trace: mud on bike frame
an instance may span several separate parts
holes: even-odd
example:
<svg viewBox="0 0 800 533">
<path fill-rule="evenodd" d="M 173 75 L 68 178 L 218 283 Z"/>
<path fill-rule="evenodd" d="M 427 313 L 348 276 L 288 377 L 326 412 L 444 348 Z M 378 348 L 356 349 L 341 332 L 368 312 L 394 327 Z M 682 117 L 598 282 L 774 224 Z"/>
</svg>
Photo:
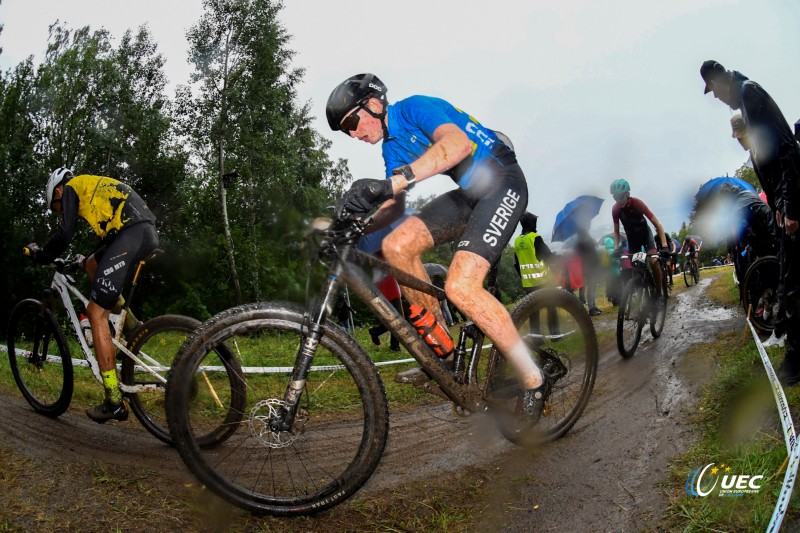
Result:
<svg viewBox="0 0 800 533">
<path fill-rule="evenodd" d="M 487 407 L 476 380 L 478 359 L 475 355 L 481 348 L 482 333 L 474 332 L 470 335 L 474 342 L 468 368 L 464 369 L 463 351 L 455 362 L 455 375 L 439 365 L 437 357 L 418 334 L 415 328 L 393 307 L 372 282 L 365 270 L 359 265 L 367 265 L 377 268 L 394 277 L 400 285 L 431 295 L 443 302 L 446 296 L 443 290 L 356 248 L 356 243 L 365 224 L 356 224 L 358 231 L 347 231 L 344 235 L 322 244 L 320 254 L 335 254 L 331 262 L 326 283 L 320 293 L 324 295 L 319 305 L 315 319 L 311 321 L 309 338 L 314 339 L 314 348 L 323 334 L 322 326 L 337 296 L 339 288 L 343 282 L 384 324 L 395 335 L 422 367 L 438 384 L 444 394 L 458 406 L 470 412 L 482 411 Z M 307 341 L 301 348 L 292 379 L 303 379 L 309 368 L 314 352 Z M 461 383 L 457 377 L 460 368 L 464 377 Z M 456 346 L 463 346 L 463 337 Z"/>
</svg>

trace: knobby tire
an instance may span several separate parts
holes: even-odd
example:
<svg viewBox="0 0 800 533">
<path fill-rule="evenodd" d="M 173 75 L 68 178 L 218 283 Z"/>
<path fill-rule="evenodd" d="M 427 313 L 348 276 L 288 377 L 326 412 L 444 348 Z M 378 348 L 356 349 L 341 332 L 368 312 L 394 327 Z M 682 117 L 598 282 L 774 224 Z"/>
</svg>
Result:
<svg viewBox="0 0 800 533">
<path fill-rule="evenodd" d="M 634 355 L 640 341 L 642 330 L 646 321 L 644 308 L 646 300 L 646 290 L 642 282 L 638 277 L 634 277 L 626 283 L 620 303 L 618 313 L 616 331 L 616 337 L 618 349 L 622 357 L 627 359 Z"/>
<path fill-rule="evenodd" d="M 216 359 L 209 361 L 214 367 L 196 386 L 205 388 L 214 385 L 214 395 L 207 396 L 205 433 L 197 436 L 199 444 L 204 447 L 214 446 L 225 440 L 236 430 L 236 426 L 241 419 L 245 401 L 245 393 L 241 366 L 226 345 L 222 344 L 215 349 Z M 154 359 L 163 370 L 158 373 L 166 378 L 173 361 L 185 339 L 202 323 L 197 319 L 180 315 L 163 315 L 147 321 L 132 333 L 127 348 L 142 359 L 146 355 Z M 146 370 L 138 368 L 132 359 L 121 353 L 122 362 L 121 378 L 124 385 L 147 385 L 156 388 L 152 391 L 126 394 L 129 406 L 142 425 L 160 441 L 173 445 L 167 420 L 165 394 L 166 386 Z M 153 366 L 152 362 L 145 361 L 149 366 Z M 194 391 L 196 398 L 199 391 Z"/>
<path fill-rule="evenodd" d="M 743 303 L 745 312 L 750 312 L 750 317 L 754 327 L 761 333 L 770 334 L 774 329 L 778 311 L 778 286 L 780 275 L 780 268 L 777 256 L 767 256 L 757 259 L 747 270 L 742 285 Z M 769 309 L 770 317 L 764 319 L 764 309 Z"/>
<path fill-rule="evenodd" d="M 8 327 L 8 353 L 11 370 L 16 383 L 27 402 L 38 412 L 46 416 L 54 418 L 64 413 L 70 405 L 73 392 L 73 368 L 69 349 L 63 332 L 51 311 L 43 308 L 41 302 L 33 299 L 26 299 L 17 304 L 11 314 Z M 37 360 L 37 356 L 46 358 Z"/>
<path fill-rule="evenodd" d="M 182 460 L 203 485 L 232 504 L 252 512 L 279 515 L 305 515 L 328 509 L 353 495 L 370 477 L 381 459 L 388 436 L 388 405 L 382 381 L 374 365 L 364 350 L 338 326 L 327 322 L 313 363 L 321 369 L 310 372 L 301 394 L 298 412 L 290 432 L 269 424 L 279 419 L 287 389 L 293 382 L 290 372 L 309 327 L 303 309 L 290 304 L 260 303 L 231 308 L 207 321 L 186 340 L 173 364 L 167 389 L 167 410 L 170 430 Z M 195 427 L 202 414 L 194 410 L 192 392 L 197 370 L 213 348 L 223 342 L 231 346 L 242 367 L 267 367 L 279 370 L 272 372 L 249 372 L 241 375 L 247 391 L 247 403 L 235 433 L 218 447 L 204 450 L 198 444 Z"/>
<path fill-rule="evenodd" d="M 562 289 L 539 289 L 526 296 L 511 310 L 511 317 L 521 336 L 531 347 L 539 367 L 552 376 L 557 375 L 550 398 L 537 424 L 531 426 L 521 412 L 522 391 L 516 374 L 497 349 L 491 348 L 486 377 L 485 397 L 495 412 L 501 432 L 508 439 L 518 445 L 529 446 L 555 440 L 566 434 L 579 419 L 590 397 L 596 377 L 599 350 L 593 323 L 580 301 Z"/>
</svg>

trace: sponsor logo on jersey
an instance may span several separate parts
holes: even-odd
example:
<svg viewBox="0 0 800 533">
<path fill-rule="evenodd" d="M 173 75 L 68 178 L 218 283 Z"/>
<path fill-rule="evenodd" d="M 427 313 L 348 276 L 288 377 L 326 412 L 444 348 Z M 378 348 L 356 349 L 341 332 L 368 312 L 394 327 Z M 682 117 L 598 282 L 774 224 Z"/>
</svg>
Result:
<svg viewBox="0 0 800 533">
<path fill-rule="evenodd" d="M 468 122 L 465 128 L 467 132 L 477 137 L 480 142 L 486 147 L 491 148 L 495 141 L 495 140 L 490 138 L 485 132 L 478 128 L 476 124 L 471 122 Z"/>
</svg>

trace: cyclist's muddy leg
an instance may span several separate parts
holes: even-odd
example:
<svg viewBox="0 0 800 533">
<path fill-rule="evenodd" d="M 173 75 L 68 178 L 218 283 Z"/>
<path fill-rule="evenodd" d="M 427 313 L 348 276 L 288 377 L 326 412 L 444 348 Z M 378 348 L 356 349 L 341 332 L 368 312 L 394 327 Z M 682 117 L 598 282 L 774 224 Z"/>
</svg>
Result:
<svg viewBox="0 0 800 533">
<path fill-rule="evenodd" d="M 384 238 L 382 245 L 382 250 L 385 258 L 392 265 L 421 279 L 431 283 L 421 259 L 423 253 L 434 246 L 434 242 L 432 236 L 423 222 L 417 218 L 412 216 L 407 219 L 395 230 Z M 440 324 L 446 325 L 439 303 L 435 297 L 402 286 L 402 293 L 411 305 L 420 305 L 432 312 Z"/>
<path fill-rule="evenodd" d="M 542 385 L 542 375 L 532 356 L 530 349 L 521 338 L 506 308 L 490 293 L 482 285 L 490 267 L 489 261 L 471 252 L 461 250 L 456 252 L 449 270 L 445 289 L 448 298 L 474 322 L 493 342 L 498 349 L 516 369 L 523 388 L 534 389 Z"/>
<path fill-rule="evenodd" d="M 91 326 L 94 343 L 94 348 L 99 367 L 104 379 L 104 386 L 106 390 L 106 398 L 115 403 L 119 403 L 121 396 L 116 381 L 114 351 L 108 320 L 110 311 L 103 308 L 91 300 L 87 306 L 87 313 Z M 110 384 L 106 383 L 108 379 L 112 380 Z M 112 377 L 109 372 L 114 374 Z"/>
</svg>

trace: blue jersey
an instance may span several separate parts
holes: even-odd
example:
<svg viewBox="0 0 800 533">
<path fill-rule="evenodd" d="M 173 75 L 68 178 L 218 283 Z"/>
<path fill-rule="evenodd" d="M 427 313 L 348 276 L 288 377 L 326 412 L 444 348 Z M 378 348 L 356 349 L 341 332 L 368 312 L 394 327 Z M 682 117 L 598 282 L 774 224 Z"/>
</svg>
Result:
<svg viewBox="0 0 800 533">
<path fill-rule="evenodd" d="M 491 152 L 498 140 L 495 132 L 481 125 L 475 118 L 439 98 L 416 95 L 389 105 L 387 113 L 389 138 L 383 141 L 382 151 L 386 169 L 386 176 L 391 177 L 393 169 L 411 163 L 423 155 L 433 143 L 433 135 L 436 128 L 443 124 L 453 123 L 465 132 L 472 145 L 472 152 L 459 166 L 447 172 L 463 190 L 469 188 L 476 169 L 488 158 L 493 157 Z"/>
</svg>

